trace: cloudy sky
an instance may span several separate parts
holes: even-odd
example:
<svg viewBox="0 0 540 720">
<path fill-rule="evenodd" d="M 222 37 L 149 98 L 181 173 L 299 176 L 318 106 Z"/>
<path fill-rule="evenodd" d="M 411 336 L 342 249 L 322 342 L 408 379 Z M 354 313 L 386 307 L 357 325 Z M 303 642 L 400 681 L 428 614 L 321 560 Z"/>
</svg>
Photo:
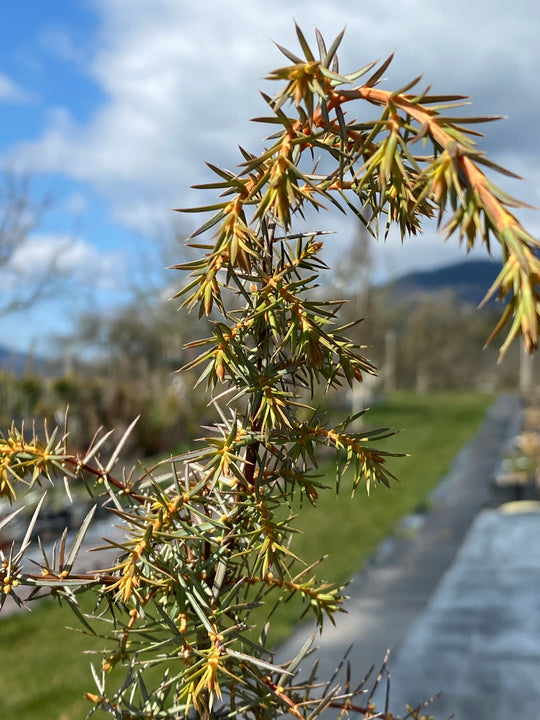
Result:
<svg viewBox="0 0 540 720">
<path fill-rule="evenodd" d="M 72 270 L 81 300 L 45 305 L 26 314 L 1 319 L 2 342 L 26 349 L 36 333 L 65 327 L 74 320 L 74 309 L 87 302 L 109 304 L 120 300 L 131 275 L 147 265 L 174 222 L 170 208 L 209 201 L 187 188 L 207 178 L 205 159 L 232 169 L 239 160 L 237 145 L 259 150 L 261 126 L 247 121 L 265 110 L 257 89 L 275 91 L 263 78 L 268 71 L 285 63 L 272 40 L 295 50 L 294 19 L 311 39 L 316 25 L 328 40 L 347 27 L 340 55 L 341 71 L 348 72 L 395 51 L 396 59 L 387 72 L 384 88 L 397 88 L 420 73 L 437 92 L 471 94 L 473 114 L 504 114 L 507 120 L 485 127 L 489 137 L 481 144 L 493 158 L 526 178 L 525 182 L 501 181 L 506 190 L 540 207 L 540 42 L 540 5 L 532 0 L 452 0 L 217 0 L 59 0 L 53 3 L 27 0 L 23 3 L 3 3 L 0 31 L 0 159 L 6 166 L 31 175 L 35 194 L 48 193 L 53 203 L 16 261 L 29 273 L 48 255 L 63 247 L 63 269 Z M 394 236 L 375 250 L 377 280 L 418 267 L 440 266 L 463 257 L 453 241 L 443 244 L 430 227 L 422 239 L 402 245 Z M 339 230 L 330 241 L 336 249 L 353 235 L 354 226 L 333 215 L 319 217 L 320 228 Z M 528 210 L 520 216 L 533 233 L 538 233 L 540 218 Z"/>
</svg>

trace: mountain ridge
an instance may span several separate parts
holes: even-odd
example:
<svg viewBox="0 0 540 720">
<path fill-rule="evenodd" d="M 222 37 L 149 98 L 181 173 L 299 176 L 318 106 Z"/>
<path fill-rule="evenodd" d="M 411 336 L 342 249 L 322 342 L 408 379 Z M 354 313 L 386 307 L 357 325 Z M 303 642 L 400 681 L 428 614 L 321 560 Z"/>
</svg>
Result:
<svg viewBox="0 0 540 720">
<path fill-rule="evenodd" d="M 383 285 L 377 287 L 389 293 L 391 302 L 406 302 L 430 294 L 438 294 L 451 289 L 458 300 L 475 306 L 479 305 L 491 285 L 495 279 L 500 269 L 497 262 L 489 260 L 466 260 L 454 264 L 441 266 L 430 270 L 419 270 L 407 273 Z M 27 353 L 13 349 L 6 345 L 0 343 L 0 369 L 12 372 L 18 375 L 23 375 L 28 366 L 29 357 Z M 43 358 L 35 358 L 32 362 L 34 369 L 39 370 L 43 365 Z"/>
<path fill-rule="evenodd" d="M 439 267 L 432 270 L 421 270 L 410 272 L 391 281 L 383 287 L 390 291 L 393 301 L 408 299 L 417 295 L 437 294 L 450 289 L 460 301 L 476 306 L 480 304 L 500 271 L 500 267 L 496 261 L 488 260 L 466 260 L 464 261 Z"/>
</svg>

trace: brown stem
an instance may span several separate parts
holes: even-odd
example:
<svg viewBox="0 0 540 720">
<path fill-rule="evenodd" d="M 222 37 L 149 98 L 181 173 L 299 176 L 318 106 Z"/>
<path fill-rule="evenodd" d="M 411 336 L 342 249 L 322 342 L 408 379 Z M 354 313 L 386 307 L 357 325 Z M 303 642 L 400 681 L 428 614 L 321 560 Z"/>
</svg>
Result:
<svg viewBox="0 0 540 720">
<path fill-rule="evenodd" d="M 93 571 L 93 572 L 78 574 L 70 574 L 63 578 L 51 573 L 43 574 L 23 574 L 22 579 L 26 581 L 42 581 L 42 582 L 63 580 L 79 580 L 82 582 L 91 582 L 97 584 L 102 584 L 109 585 L 118 581 L 118 577 L 113 575 Z"/>
<path fill-rule="evenodd" d="M 276 228 L 275 223 L 270 223 L 265 221 L 263 226 L 264 228 L 264 234 L 262 252 L 262 268 L 267 277 L 271 277 L 273 273 L 273 244 Z M 256 463 L 260 442 L 258 441 L 249 445 L 246 451 L 245 464 L 245 477 L 248 487 L 254 485 Z M 258 356 L 257 367 L 259 374 L 262 372 L 264 360 L 264 348 L 265 342 L 268 336 L 268 327 L 261 330 L 257 339 Z M 261 421 L 256 418 L 261 406 L 261 399 L 251 408 L 250 417 L 251 430 L 256 434 L 260 432 L 261 428 Z"/>
<path fill-rule="evenodd" d="M 77 468 L 95 476 L 104 479 L 106 478 L 109 483 L 124 492 L 124 494 L 136 500 L 140 503 L 143 504 L 147 502 L 149 498 L 146 496 L 135 493 L 125 484 L 109 475 L 109 473 L 87 464 L 83 463 L 73 456 L 68 456 L 63 458 L 65 462 Z"/>
</svg>

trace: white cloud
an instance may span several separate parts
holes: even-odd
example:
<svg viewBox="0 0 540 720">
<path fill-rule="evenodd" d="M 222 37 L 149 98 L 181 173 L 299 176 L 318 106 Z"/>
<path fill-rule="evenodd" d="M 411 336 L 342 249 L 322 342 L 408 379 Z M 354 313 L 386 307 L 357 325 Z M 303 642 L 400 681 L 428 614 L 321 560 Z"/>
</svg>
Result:
<svg viewBox="0 0 540 720">
<path fill-rule="evenodd" d="M 299 0 L 292 11 L 288 0 L 238 0 L 234 3 L 221 0 L 201 0 L 197 3 L 175 0 L 95 0 L 102 21 L 89 71 L 108 99 L 86 124 L 77 124 L 65 108 L 50 113 L 48 126 L 37 141 L 18 146 L 13 152 L 37 171 L 58 172 L 91 184 L 110 204 L 112 215 L 126 225 L 144 231 L 166 221 L 171 207 L 206 201 L 204 194 L 194 199 L 186 187 L 205 178 L 204 159 L 231 167 L 238 161 L 237 144 L 258 149 L 261 126 L 246 123 L 247 118 L 265 111 L 256 89 L 269 86 L 261 78 L 270 69 L 286 62 L 270 41 L 296 48 L 292 15 L 311 37 L 314 24 L 330 39 L 343 27 L 348 26 L 341 55 L 341 69 L 352 69 L 397 50 L 395 63 L 387 72 L 393 87 L 424 71 L 426 84 L 431 81 L 439 92 L 472 92 L 479 97 L 471 112 L 504 112 L 511 119 L 494 133 L 490 148 L 499 156 L 512 154 L 519 166 L 528 163 L 536 175 L 540 143 L 530 128 L 540 106 L 536 83 L 540 67 L 540 53 L 536 33 L 540 20 L 540 6 L 528 0 L 515 0 L 511 7 L 501 0 L 456 0 L 453 4 L 415 0 L 364 1 Z M 442 256 L 427 243 L 418 255 L 435 261 Z M 517 189 L 512 185 L 509 191 L 532 198 L 535 192 L 530 186 Z M 62 47 L 68 56 L 74 49 L 65 36 Z"/>
<path fill-rule="evenodd" d="M 25 311 L 7 315 L 2 318 L 2 342 L 15 349 L 57 355 L 57 346 L 46 348 L 44 344 L 51 333 L 59 335 L 71 334 L 81 312 L 101 312 L 112 303 L 124 300 L 130 289 L 126 284 L 128 273 L 128 258 L 121 252 L 100 252 L 97 247 L 83 239 L 66 235 L 40 234 L 35 233 L 17 249 L 9 265 L 0 269 L 0 281 L 4 305 L 31 297 L 33 288 L 42 288 L 38 298 Z M 54 267 L 55 273 L 48 273 Z"/>
<path fill-rule="evenodd" d="M 4 74 L 0 72 L 0 102 L 11 104 L 28 104 L 35 101 L 35 96 L 29 93 L 24 90 L 8 77 Z"/>
<path fill-rule="evenodd" d="M 75 282 L 80 286 L 89 286 L 98 290 L 124 290 L 119 285 L 119 280 L 124 274 L 126 267 L 126 260 L 121 253 L 103 253 L 94 245 L 80 238 L 42 234 L 34 234 L 17 248 L 3 274 L 7 282 L 20 283 L 26 278 L 30 280 L 37 278 L 53 266 L 60 275 Z"/>
</svg>

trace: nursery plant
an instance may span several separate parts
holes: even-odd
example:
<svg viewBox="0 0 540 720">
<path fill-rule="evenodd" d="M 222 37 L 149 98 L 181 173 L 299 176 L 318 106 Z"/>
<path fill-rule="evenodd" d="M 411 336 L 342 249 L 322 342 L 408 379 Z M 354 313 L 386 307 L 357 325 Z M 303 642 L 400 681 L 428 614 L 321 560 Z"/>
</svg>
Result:
<svg viewBox="0 0 540 720">
<path fill-rule="evenodd" d="M 200 370 L 199 383 L 208 388 L 219 422 L 205 429 L 195 449 L 148 468 L 122 469 L 119 460 L 126 432 L 108 458 L 104 451 L 113 431 L 98 436 L 85 454 L 70 453 L 68 432 L 55 429 L 42 438 L 14 427 L 0 441 L 0 495 L 11 500 L 28 489 L 58 481 L 68 488 L 81 479 L 97 503 L 104 503 L 124 535 L 121 541 L 105 540 L 103 548 L 116 551 L 117 559 L 93 571 L 80 571 L 77 565 L 93 510 L 70 543 L 64 532 L 51 555 L 44 550 L 40 568 L 22 565 L 43 500 L 37 506 L 22 544 L 5 548 L 0 571 L 2 605 L 9 596 L 22 605 L 50 593 L 71 612 L 83 632 L 102 638 L 103 652 L 90 666 L 96 686 L 87 693 L 90 714 L 100 709 L 121 720 L 140 718 L 314 718 L 324 712 L 391 719 L 388 707 L 376 710 L 372 698 L 378 679 L 362 682 L 345 663 L 333 678 L 318 678 L 310 641 L 285 663 L 276 664 L 267 636 L 274 608 L 292 596 L 301 597 L 305 616 L 313 615 L 321 631 L 327 622 L 339 622 L 346 590 L 327 584 L 318 563 L 309 567 L 289 549 L 297 512 L 304 502 L 316 506 L 320 493 L 365 491 L 394 482 L 387 465 L 389 429 L 357 430 L 352 416 L 330 422 L 315 403 L 322 390 L 346 389 L 377 370 L 338 322 L 341 302 L 316 290 L 326 266 L 321 256 L 326 234 L 309 226 L 316 211 L 333 208 L 360 219 L 374 235 L 396 226 L 403 238 L 420 231 L 424 221 L 437 216 L 444 235 L 455 235 L 468 251 L 477 242 L 502 247 L 502 270 L 485 297 L 498 296 L 504 309 L 492 337 L 506 329 L 501 353 L 521 334 L 529 352 L 537 347 L 539 310 L 537 242 L 510 211 L 523 204 L 501 191 L 485 173 L 509 172 L 492 163 L 475 143 L 477 124 L 493 117 L 460 117 L 463 96 L 433 94 L 419 85 L 420 77 L 394 92 L 379 87 L 392 58 L 343 75 L 336 59 L 343 32 L 328 48 L 318 31 L 313 49 L 298 27 L 299 55 L 279 47 L 289 63 L 268 75 L 280 85 L 273 98 L 263 94 L 269 115 L 254 119 L 270 132 L 261 155 L 241 149 L 241 163 L 234 172 L 209 164 L 215 180 L 198 187 L 212 194 L 209 203 L 185 211 L 205 216 L 187 242 L 200 256 L 176 267 L 190 276 L 176 297 L 209 322 L 210 335 L 190 343 L 196 357 L 185 367 Z M 320 450 L 335 456 L 335 477 L 320 476 L 318 468 Z M 404 710 L 404 717 L 426 717 L 422 708 Z M 4 532 L 20 510 L 0 521 Z M 92 596 L 92 610 L 80 603 L 82 595 Z"/>
</svg>

